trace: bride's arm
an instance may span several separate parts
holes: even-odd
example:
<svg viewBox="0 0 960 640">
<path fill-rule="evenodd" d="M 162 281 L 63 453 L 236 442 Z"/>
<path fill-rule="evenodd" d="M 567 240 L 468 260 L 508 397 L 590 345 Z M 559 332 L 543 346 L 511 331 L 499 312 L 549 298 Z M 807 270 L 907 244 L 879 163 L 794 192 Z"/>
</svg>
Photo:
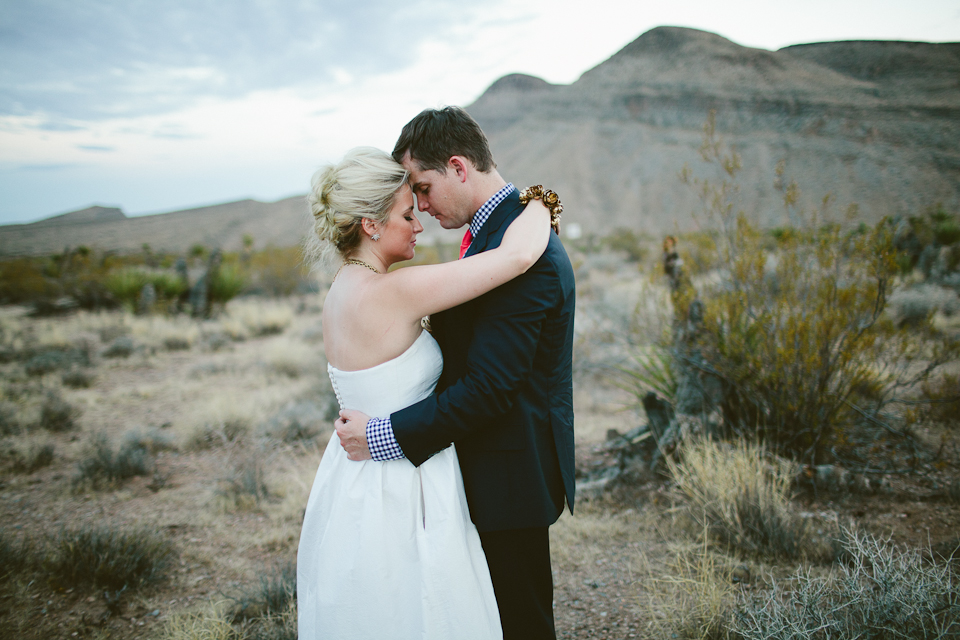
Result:
<svg viewBox="0 0 960 640">
<path fill-rule="evenodd" d="M 425 316 L 456 306 L 481 295 L 505 283 L 528 270 L 542 255 L 548 243 L 550 231 L 550 211 L 538 200 L 531 200 L 520 215 L 512 222 L 506 231 L 499 247 L 459 260 L 442 264 L 407 267 L 390 273 L 380 280 L 380 289 L 385 293 L 384 300 L 392 311 L 396 311 L 414 322 Z"/>
</svg>

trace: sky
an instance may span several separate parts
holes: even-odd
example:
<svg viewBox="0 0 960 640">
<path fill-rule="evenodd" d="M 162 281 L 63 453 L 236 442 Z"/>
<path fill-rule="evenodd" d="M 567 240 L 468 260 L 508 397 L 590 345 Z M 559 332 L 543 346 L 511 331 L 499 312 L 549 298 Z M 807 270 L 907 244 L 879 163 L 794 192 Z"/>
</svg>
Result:
<svg viewBox="0 0 960 640">
<path fill-rule="evenodd" d="M 766 0 L 591 0 L 485 0 L 81 0 L 0 0 L 0 224 L 31 221 L 96 204 L 120 207 L 130 216 L 251 198 L 269 201 L 307 192 L 312 173 L 360 144 L 391 150 L 401 127 L 422 109 L 450 104 L 468 105 L 500 76 L 519 71 L 556 83 L 570 83 L 652 27 L 665 25 L 690 27 L 715 32 L 742 45 L 770 49 L 801 43 L 837 40 L 960 41 L 960 2 L 953 0 L 795 0 L 789 3 Z"/>
</svg>

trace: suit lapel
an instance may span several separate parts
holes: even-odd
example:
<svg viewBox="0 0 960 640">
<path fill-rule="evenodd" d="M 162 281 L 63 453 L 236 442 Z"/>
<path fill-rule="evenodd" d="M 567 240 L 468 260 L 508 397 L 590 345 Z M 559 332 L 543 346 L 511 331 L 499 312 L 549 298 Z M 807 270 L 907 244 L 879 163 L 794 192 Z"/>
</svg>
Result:
<svg viewBox="0 0 960 640">
<path fill-rule="evenodd" d="M 463 257 L 468 257 L 485 250 L 490 240 L 508 220 L 512 221 L 516 214 L 519 207 L 519 193 L 515 188 L 494 210 L 481 228 L 479 234 L 473 241 Z"/>
</svg>

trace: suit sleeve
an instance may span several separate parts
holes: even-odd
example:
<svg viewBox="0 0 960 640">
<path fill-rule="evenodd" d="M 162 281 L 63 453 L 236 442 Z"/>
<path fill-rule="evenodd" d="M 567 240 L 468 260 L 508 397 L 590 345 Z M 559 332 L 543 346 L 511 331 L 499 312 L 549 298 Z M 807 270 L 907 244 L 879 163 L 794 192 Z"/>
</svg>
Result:
<svg viewBox="0 0 960 640">
<path fill-rule="evenodd" d="M 406 457 L 417 467 L 433 454 L 454 442 L 475 433 L 492 420 L 507 413 L 513 405 L 523 384 L 531 372 L 542 328 L 548 312 L 559 298 L 559 281 L 552 265 L 544 256 L 527 272 L 478 299 L 478 311 L 473 338 L 469 347 L 467 374 L 440 394 L 436 394 L 391 415 L 394 434 Z"/>
</svg>

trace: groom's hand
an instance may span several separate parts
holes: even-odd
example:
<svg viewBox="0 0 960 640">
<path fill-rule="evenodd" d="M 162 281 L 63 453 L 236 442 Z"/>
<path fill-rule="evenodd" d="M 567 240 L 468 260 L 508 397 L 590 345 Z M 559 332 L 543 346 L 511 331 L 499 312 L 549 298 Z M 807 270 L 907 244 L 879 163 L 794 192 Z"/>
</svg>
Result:
<svg viewBox="0 0 960 640">
<path fill-rule="evenodd" d="M 366 427 L 370 417 L 358 411 L 342 410 L 339 418 L 335 423 L 336 432 L 349 460 L 354 461 L 361 461 L 371 459 L 366 437 Z"/>
</svg>

